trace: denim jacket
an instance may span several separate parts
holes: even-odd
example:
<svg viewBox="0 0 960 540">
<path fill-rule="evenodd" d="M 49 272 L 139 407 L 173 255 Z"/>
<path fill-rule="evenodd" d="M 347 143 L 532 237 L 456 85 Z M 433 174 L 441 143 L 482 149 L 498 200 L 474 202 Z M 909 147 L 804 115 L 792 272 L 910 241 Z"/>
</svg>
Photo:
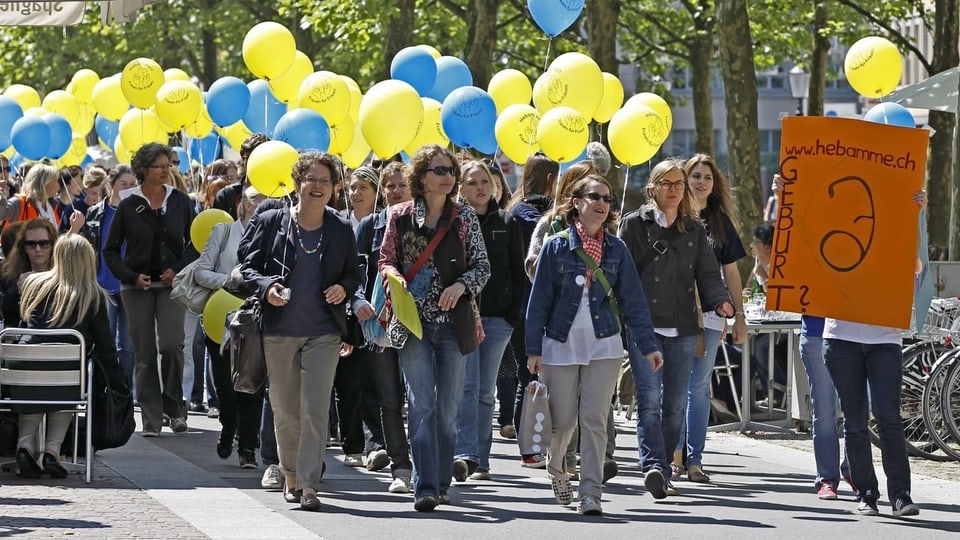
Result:
<svg viewBox="0 0 960 540">
<path fill-rule="evenodd" d="M 577 284 L 577 278 L 585 276 L 587 267 L 575 250 L 583 245 L 573 226 L 568 229 L 569 239 L 557 234 L 547 240 L 541 253 L 531 292 L 526 315 L 525 349 L 528 356 L 541 356 L 543 336 L 562 342 L 566 341 L 582 297 L 583 284 Z M 600 266 L 614 291 L 628 334 L 645 355 L 659 350 L 654 334 L 654 330 L 643 289 L 634 264 L 623 242 L 609 233 L 604 233 L 603 252 Z M 589 300 L 595 335 L 598 339 L 616 335 L 620 332 L 620 327 L 611 307 L 602 284 L 595 278 L 590 285 Z"/>
</svg>

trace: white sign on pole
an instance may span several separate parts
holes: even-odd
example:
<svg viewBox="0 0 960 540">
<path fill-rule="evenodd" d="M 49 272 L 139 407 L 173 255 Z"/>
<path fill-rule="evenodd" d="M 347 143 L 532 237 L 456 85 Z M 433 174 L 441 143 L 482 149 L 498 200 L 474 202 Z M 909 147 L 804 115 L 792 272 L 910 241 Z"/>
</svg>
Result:
<svg viewBox="0 0 960 540">
<path fill-rule="evenodd" d="M 58 2 L 52 1 L 35 2 L 21 1 L 0 1 L 0 26 L 66 26 L 78 24 L 83 20 L 85 2 L 71 1 L 62 1 Z"/>
</svg>

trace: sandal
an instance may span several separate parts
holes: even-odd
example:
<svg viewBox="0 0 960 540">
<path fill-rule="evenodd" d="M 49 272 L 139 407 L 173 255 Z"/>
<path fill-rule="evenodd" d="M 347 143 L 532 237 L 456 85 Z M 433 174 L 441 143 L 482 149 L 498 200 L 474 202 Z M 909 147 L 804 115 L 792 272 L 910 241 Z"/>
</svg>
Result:
<svg viewBox="0 0 960 540">
<path fill-rule="evenodd" d="M 671 480 L 675 480 L 680 478 L 682 471 L 681 465 L 674 464 L 670 464 L 671 474 Z"/>
<path fill-rule="evenodd" d="M 696 465 L 691 465 L 693 466 L 688 467 L 687 472 L 688 480 L 695 483 L 710 483 L 710 477 L 704 472 L 700 466 Z"/>
</svg>

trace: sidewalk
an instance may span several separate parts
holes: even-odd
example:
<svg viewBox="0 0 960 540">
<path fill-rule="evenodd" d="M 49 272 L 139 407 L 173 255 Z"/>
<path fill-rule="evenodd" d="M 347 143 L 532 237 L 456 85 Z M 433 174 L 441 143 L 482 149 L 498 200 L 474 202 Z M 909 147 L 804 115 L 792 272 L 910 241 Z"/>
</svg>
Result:
<svg viewBox="0 0 960 540">
<path fill-rule="evenodd" d="M 812 490 L 814 457 L 794 439 L 787 446 L 736 434 L 709 433 L 705 461 L 714 483 L 708 486 L 676 481 L 682 495 L 655 502 L 644 489 L 636 463 L 636 439 L 630 422 L 620 421 L 617 454 L 621 473 L 604 488 L 602 519 L 577 516 L 575 506 L 561 507 L 555 503 L 544 471 L 520 468 L 514 443 L 494 437 L 491 481 L 456 483 L 451 490 L 452 504 L 427 515 L 412 511 L 413 496 L 387 493 L 390 473 L 344 467 L 338 447 L 328 450 L 327 469 L 320 493 L 323 509 L 320 513 L 303 512 L 283 501 L 280 494 L 259 489 L 261 471 L 240 470 L 235 453 L 227 461 L 216 458 L 217 421 L 201 416 L 190 416 L 190 434 L 175 437 L 166 430 L 159 439 L 144 439 L 137 433 L 125 447 L 98 453 L 94 483 L 85 487 L 79 474 L 62 481 L 23 481 L 11 473 L 0 473 L 0 536 L 24 538 L 310 538 L 349 539 L 387 536 L 392 540 L 438 538 L 634 538 L 641 534 L 664 538 L 784 538 L 819 538 L 825 534 L 843 538 L 948 538 L 960 532 L 960 463 L 946 465 L 946 480 L 913 474 L 913 495 L 922 510 L 918 520 L 891 519 L 889 503 L 881 499 L 881 517 L 862 517 L 854 513 L 856 505 L 850 492 L 842 490 L 840 501 L 819 501 Z"/>
</svg>

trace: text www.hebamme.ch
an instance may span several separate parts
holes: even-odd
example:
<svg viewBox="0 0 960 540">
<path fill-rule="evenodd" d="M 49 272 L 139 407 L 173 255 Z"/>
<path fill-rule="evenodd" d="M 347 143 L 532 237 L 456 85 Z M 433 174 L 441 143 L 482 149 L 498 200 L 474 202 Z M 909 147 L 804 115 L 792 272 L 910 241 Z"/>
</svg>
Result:
<svg viewBox="0 0 960 540">
<path fill-rule="evenodd" d="M 892 154 L 843 144 L 839 139 L 834 142 L 823 143 L 818 137 L 814 145 L 790 145 L 785 147 L 786 156 L 826 156 L 847 157 L 873 163 L 887 167 L 903 170 L 916 171 L 917 163 L 911 157 L 909 152 L 903 155 Z"/>
</svg>

